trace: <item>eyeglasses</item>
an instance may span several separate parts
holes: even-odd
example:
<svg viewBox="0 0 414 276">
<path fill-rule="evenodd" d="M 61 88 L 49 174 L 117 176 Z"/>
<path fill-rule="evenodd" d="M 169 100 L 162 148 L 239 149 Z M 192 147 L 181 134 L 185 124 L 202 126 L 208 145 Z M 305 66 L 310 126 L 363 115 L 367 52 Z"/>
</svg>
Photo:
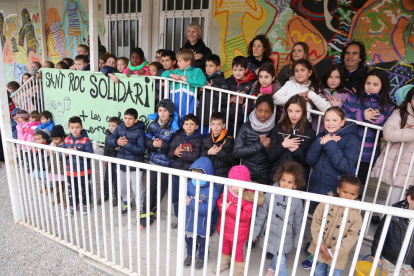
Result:
<svg viewBox="0 0 414 276">
<path fill-rule="evenodd" d="M 155 59 L 159 59 L 163 57 L 161 56 L 155 56 Z"/>
</svg>

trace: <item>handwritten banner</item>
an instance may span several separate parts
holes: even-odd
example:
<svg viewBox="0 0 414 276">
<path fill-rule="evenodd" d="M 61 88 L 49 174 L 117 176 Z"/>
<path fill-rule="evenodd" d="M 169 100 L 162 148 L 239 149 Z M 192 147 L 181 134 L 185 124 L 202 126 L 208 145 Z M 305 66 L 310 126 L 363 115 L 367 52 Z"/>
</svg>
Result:
<svg viewBox="0 0 414 276">
<path fill-rule="evenodd" d="M 71 116 L 79 116 L 82 120 L 83 128 L 88 132 L 89 138 L 100 142 L 104 142 L 109 119 L 115 116 L 123 120 L 124 111 L 129 108 L 135 108 L 138 112 L 138 119 L 148 125 L 147 115 L 154 113 L 154 95 L 152 90 L 153 84 L 153 79 L 149 77 L 137 76 L 126 77 L 126 75 L 116 74 L 119 79 L 119 83 L 114 83 L 111 79 L 100 73 L 81 71 L 50 69 L 42 69 L 44 101 L 45 105 L 45 109 L 52 113 L 55 124 L 61 124 L 67 131 L 68 121 Z"/>
</svg>

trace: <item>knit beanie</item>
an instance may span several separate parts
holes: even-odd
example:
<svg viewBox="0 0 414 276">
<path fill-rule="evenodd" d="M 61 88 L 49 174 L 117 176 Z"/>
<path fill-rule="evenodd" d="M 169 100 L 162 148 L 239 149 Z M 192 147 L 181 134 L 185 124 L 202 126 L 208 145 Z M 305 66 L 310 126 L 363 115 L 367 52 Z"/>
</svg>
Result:
<svg viewBox="0 0 414 276">
<path fill-rule="evenodd" d="M 21 109 L 19 108 L 14 108 L 11 113 L 11 116 L 13 116 L 17 114 L 17 110 L 18 111 Z"/>
<path fill-rule="evenodd" d="M 61 125 L 55 125 L 52 129 L 51 134 L 50 132 L 50 136 L 51 138 L 58 137 L 65 137 L 66 135 L 64 129 Z"/>
<path fill-rule="evenodd" d="M 162 107 L 166 109 L 172 114 L 174 113 L 175 108 L 175 104 L 169 99 L 164 99 L 160 101 L 157 106 L 156 110 L 158 113 L 158 108 L 161 107 Z"/>
<path fill-rule="evenodd" d="M 42 136 L 48 143 L 50 140 L 50 132 L 46 129 L 41 129 L 43 130 L 39 130 L 34 134 L 38 134 L 42 135 Z"/>
<path fill-rule="evenodd" d="M 230 170 L 228 176 L 229 179 L 233 179 L 237 180 L 250 182 L 250 173 L 247 167 L 243 165 L 236 165 L 238 166 L 233 166 Z"/>
</svg>

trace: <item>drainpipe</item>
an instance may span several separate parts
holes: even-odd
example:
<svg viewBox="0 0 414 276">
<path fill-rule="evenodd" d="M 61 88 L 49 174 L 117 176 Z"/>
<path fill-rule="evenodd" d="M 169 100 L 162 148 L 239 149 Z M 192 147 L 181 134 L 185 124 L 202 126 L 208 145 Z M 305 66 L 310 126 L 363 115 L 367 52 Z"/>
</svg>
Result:
<svg viewBox="0 0 414 276">
<path fill-rule="evenodd" d="M 45 61 L 49 60 L 48 57 L 46 40 L 45 23 L 45 9 L 44 0 L 38 0 L 40 26 L 40 30 L 41 40 L 40 40 L 42 52 L 42 65 L 43 65 Z"/>
</svg>

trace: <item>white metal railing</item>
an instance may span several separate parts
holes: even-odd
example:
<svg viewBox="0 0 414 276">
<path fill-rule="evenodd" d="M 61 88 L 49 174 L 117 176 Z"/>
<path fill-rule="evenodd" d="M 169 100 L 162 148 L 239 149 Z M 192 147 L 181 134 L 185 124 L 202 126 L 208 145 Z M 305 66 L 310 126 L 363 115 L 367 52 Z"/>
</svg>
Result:
<svg viewBox="0 0 414 276">
<path fill-rule="evenodd" d="M 220 266 L 220 259 L 223 241 L 223 234 L 219 237 L 206 235 L 206 253 L 202 272 L 196 273 L 194 269 L 194 255 L 190 271 L 183 268 L 186 229 L 185 224 L 187 183 L 190 178 L 197 179 L 195 214 L 197 213 L 200 197 L 200 180 L 210 181 L 208 210 L 212 209 L 212 199 L 213 183 L 224 184 L 223 202 L 227 202 L 227 192 L 230 185 L 255 190 L 255 194 L 246 259 L 245 275 L 263 275 L 265 261 L 266 247 L 260 252 L 251 252 L 251 245 L 257 210 L 258 191 L 272 194 L 267 217 L 271 219 L 275 195 L 282 195 L 288 198 L 285 214 L 289 214 L 293 197 L 304 200 L 304 210 L 297 249 L 294 255 L 290 254 L 287 258 L 294 258 L 293 266 L 289 267 L 293 275 L 299 275 L 298 267 L 301 260 L 300 252 L 308 239 L 305 234 L 309 231 L 309 223 L 307 215 L 311 201 L 326 203 L 321 229 L 325 228 L 327 215 L 330 204 L 346 207 L 340 230 L 343 234 L 349 209 L 356 209 L 364 212 L 361 234 L 369 228 L 369 219 L 373 211 L 387 216 L 378 246 L 370 275 L 374 275 L 392 216 L 406 218 L 410 220 L 407 232 L 402 243 L 402 247 L 396 267 L 400 269 L 409 244 L 414 226 L 414 212 L 402 209 L 314 194 L 253 183 L 239 181 L 142 163 L 32 143 L 8 138 L 5 142 L 13 148 L 13 163 L 10 164 L 17 180 L 17 194 L 11 198 L 12 205 L 19 209 L 15 213 L 21 214 L 18 220 L 21 224 L 106 265 L 130 275 L 209 275 L 212 268 Z M 157 214 L 156 226 L 148 227 L 144 230 L 139 229 L 139 212 L 132 213 L 129 202 L 127 217 L 121 217 L 121 201 L 118 197 L 118 206 L 97 205 L 97 199 L 103 196 L 103 162 L 108 162 L 108 166 L 116 164 L 118 173 L 121 165 L 125 165 L 127 172 L 139 174 L 139 168 L 147 175 L 144 179 L 146 190 L 149 191 L 150 171 L 158 173 Z M 69 201 L 69 192 L 65 184 L 65 192 L 55 179 L 54 174 L 63 175 L 67 180 L 68 172 L 54 171 L 54 161 L 59 169 L 62 161 L 64 169 L 69 164 L 70 175 L 81 170 L 73 165 L 73 156 L 78 164 L 82 160 L 91 162 L 92 173 L 86 177 L 86 197 L 91 196 L 91 201 L 87 201 L 87 211 L 83 214 L 82 193 L 79 188 L 80 210 L 75 209 L 73 215 L 62 204 L 64 198 Z M 179 176 L 179 199 L 178 230 L 171 230 L 171 212 L 172 176 Z M 345 274 L 353 275 L 356 263 L 360 258 L 364 235 L 359 235 L 356 245 L 350 255 L 352 262 Z M 160 173 L 168 174 L 168 196 L 161 202 L 160 193 L 160 186 L 167 183 L 160 183 Z M 51 169 L 46 166 L 46 178 L 32 178 L 32 172 L 50 161 Z M 241 210 L 241 190 L 236 218 L 236 230 L 239 222 Z M 332 267 L 335 267 L 340 246 L 336 246 Z M 221 233 L 223 233 L 226 217 L 221 216 Z M 268 245 L 269 232 L 267 229 L 263 244 Z M 207 217 L 207 230 L 211 224 L 211 211 Z M 286 232 L 288 220 L 284 220 L 282 234 Z M 312 274 L 319 254 L 317 249 L 314 259 Z M 32 158 L 31 150 L 37 150 L 37 160 Z M 28 145 L 27 152 L 22 151 L 18 145 Z M 319 249 L 322 239 L 321 233 L 316 244 Z M 137 182 L 136 191 L 139 196 L 141 187 Z M 283 248 L 285 235 L 283 235 L 279 253 Z M 234 255 L 231 262 L 230 273 L 234 268 Z M 280 267 L 280 256 L 278 257 L 276 275 Z M 236 244 L 238 229 L 236 231 L 233 243 Z M 194 229 L 197 229 L 197 215 L 194 222 Z M 196 238 L 191 246 L 196 249 Z M 132 193 L 128 184 L 128 197 Z M 118 191 L 120 191 L 119 173 L 118 176 Z M 109 184 L 114 176 L 109 174 Z M 50 191 L 47 195 L 43 192 L 46 188 Z M 109 203 L 113 200 L 111 189 Z M 58 158 L 67 154 L 69 158 Z M 147 225 L 149 225 L 149 214 L 147 214 Z M 267 219 L 268 230 L 271 220 Z M 137 172 L 132 172 L 131 168 L 136 168 Z M 150 203 L 147 199 L 147 211 Z M 88 194 L 90 186 L 92 195 Z M 337 244 L 342 243 L 339 237 Z M 140 199 L 137 195 L 138 207 Z M 71 196 L 75 196 L 73 189 Z M 57 203 L 59 195 L 60 204 Z"/>
<path fill-rule="evenodd" d="M 29 112 L 33 110 L 37 110 L 40 114 L 44 109 L 43 90 L 42 84 L 42 80 L 37 78 L 36 76 L 32 76 L 29 80 L 24 83 L 11 97 L 17 108 L 25 110 Z"/>
</svg>

